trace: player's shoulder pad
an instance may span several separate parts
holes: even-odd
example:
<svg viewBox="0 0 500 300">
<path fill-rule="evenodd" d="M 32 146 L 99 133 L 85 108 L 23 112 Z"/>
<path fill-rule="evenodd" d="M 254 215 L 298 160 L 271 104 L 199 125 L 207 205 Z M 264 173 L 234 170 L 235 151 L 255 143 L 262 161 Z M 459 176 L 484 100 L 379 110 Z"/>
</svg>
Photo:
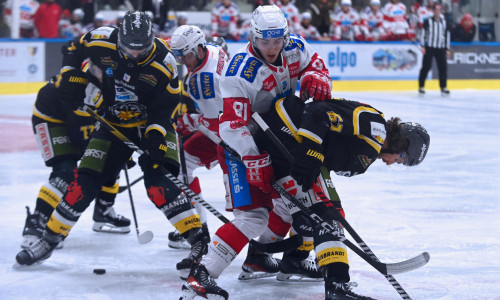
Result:
<svg viewBox="0 0 500 300">
<path fill-rule="evenodd" d="M 304 51 L 305 47 L 305 42 L 303 38 L 295 34 L 291 34 L 290 37 L 289 42 L 284 49 L 285 51 L 289 51 L 297 48 L 302 52 Z"/>
<path fill-rule="evenodd" d="M 117 33 L 118 29 L 114 27 L 102 26 L 104 27 L 99 27 L 88 32 L 87 35 L 87 39 L 92 41 L 95 40 L 110 40 L 115 32 Z"/>
</svg>

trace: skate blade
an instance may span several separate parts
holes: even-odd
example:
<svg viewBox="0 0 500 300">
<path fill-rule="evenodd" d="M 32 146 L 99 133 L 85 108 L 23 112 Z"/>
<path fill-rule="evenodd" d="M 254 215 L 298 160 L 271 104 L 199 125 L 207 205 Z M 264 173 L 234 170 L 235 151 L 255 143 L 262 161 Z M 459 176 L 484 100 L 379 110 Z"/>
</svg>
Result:
<svg viewBox="0 0 500 300">
<path fill-rule="evenodd" d="M 174 249 L 185 250 L 190 250 L 191 248 L 191 247 L 187 242 L 187 241 L 178 242 L 174 241 L 169 241 L 168 244 L 169 247 Z"/>
<path fill-rule="evenodd" d="M 238 279 L 239 280 L 250 280 L 262 278 L 272 277 L 277 275 L 277 273 L 258 272 L 251 272 L 243 271 L 239 274 Z"/>
<path fill-rule="evenodd" d="M 112 233 L 125 234 L 130 232 L 130 227 L 128 226 L 124 227 L 120 227 L 114 226 L 115 225 L 109 223 L 95 222 L 92 228 L 94 230 L 92 231 L 107 233 Z"/>
<path fill-rule="evenodd" d="M 324 281 L 324 279 L 322 278 L 316 278 L 306 277 L 305 275 L 301 274 L 289 274 L 281 273 L 281 272 L 277 274 L 276 279 L 279 281 L 301 282 L 317 282 Z"/>
</svg>

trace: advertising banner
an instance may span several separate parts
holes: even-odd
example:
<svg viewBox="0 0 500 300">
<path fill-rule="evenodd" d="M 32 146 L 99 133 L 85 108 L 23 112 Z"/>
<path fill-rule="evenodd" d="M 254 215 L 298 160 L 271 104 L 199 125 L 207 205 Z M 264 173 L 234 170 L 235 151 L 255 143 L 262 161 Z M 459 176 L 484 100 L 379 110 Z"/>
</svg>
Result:
<svg viewBox="0 0 500 300">
<path fill-rule="evenodd" d="M 480 45 L 452 45 L 451 50 L 450 57 L 448 60 L 448 79 L 500 79 L 500 45 L 496 43 L 489 45 L 485 42 Z M 437 80 L 438 74 L 436 65 L 434 62 L 433 67 L 433 78 Z"/>
<path fill-rule="evenodd" d="M 0 82 L 40 82 L 45 80 L 45 44 L 42 42 L 36 42 L 24 41 L 22 42 L 4 42 L 0 43 Z"/>
</svg>

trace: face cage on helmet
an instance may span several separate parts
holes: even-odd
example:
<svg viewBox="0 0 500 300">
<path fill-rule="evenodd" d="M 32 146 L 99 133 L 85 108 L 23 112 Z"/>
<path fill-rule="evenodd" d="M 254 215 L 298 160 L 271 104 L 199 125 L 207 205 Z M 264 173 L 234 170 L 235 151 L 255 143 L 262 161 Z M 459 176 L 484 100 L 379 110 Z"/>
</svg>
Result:
<svg viewBox="0 0 500 300">
<path fill-rule="evenodd" d="M 154 39 L 153 41 L 147 48 L 141 49 L 132 49 L 125 46 L 122 42 L 120 37 L 118 37 L 118 48 L 122 53 L 124 55 L 128 58 L 134 60 L 140 60 L 144 59 L 149 56 L 154 46 Z M 132 51 L 142 51 L 137 55 L 133 55 L 134 52 L 130 52 Z"/>
</svg>

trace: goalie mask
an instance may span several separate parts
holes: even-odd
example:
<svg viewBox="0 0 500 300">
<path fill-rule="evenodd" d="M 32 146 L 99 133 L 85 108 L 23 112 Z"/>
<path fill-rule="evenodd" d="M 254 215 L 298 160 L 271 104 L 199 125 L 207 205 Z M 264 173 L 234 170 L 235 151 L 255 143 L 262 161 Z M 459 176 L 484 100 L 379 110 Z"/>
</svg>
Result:
<svg viewBox="0 0 500 300">
<path fill-rule="evenodd" d="M 128 11 L 125 15 L 121 23 L 118 38 L 118 49 L 126 58 L 138 61 L 143 60 L 151 54 L 154 46 L 154 33 L 152 21 L 146 13 L 137 11 Z"/>
</svg>

